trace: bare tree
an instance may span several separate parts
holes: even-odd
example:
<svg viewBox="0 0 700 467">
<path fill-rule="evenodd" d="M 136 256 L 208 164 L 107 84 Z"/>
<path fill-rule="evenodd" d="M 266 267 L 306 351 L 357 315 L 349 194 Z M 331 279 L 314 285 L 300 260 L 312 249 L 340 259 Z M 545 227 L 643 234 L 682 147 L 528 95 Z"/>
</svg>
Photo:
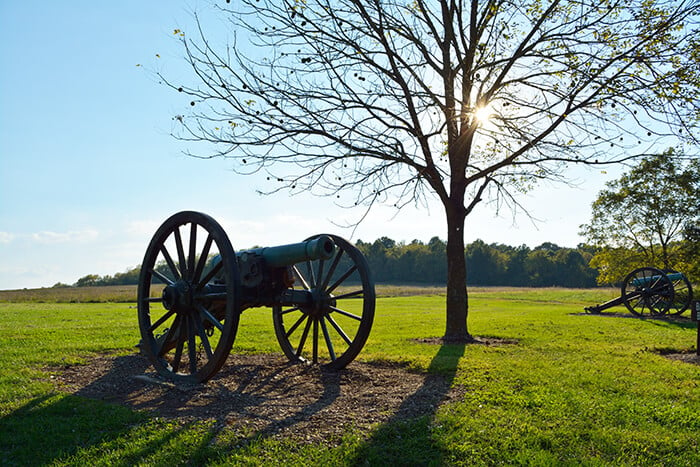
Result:
<svg viewBox="0 0 700 467">
<path fill-rule="evenodd" d="M 198 157 L 233 157 L 241 174 L 264 170 L 279 183 L 276 188 L 330 195 L 349 189 L 354 204 L 369 208 L 377 202 L 403 207 L 436 195 L 444 206 L 447 223 L 447 259 L 446 340 L 469 340 L 464 239 L 466 218 L 482 200 L 513 208 L 519 207 L 519 196 L 541 180 L 565 180 L 565 169 L 572 164 L 600 165 L 623 162 L 644 154 L 663 137 L 694 139 L 699 112 L 698 1 L 652 0 L 237 0 L 231 10 L 222 5 L 220 12 L 230 20 L 231 42 L 218 47 L 198 20 L 198 30 L 181 35 L 187 59 L 198 79 L 191 85 L 161 79 L 189 97 L 192 108 L 178 118 L 180 139 L 214 143 L 214 149 Z"/>
</svg>

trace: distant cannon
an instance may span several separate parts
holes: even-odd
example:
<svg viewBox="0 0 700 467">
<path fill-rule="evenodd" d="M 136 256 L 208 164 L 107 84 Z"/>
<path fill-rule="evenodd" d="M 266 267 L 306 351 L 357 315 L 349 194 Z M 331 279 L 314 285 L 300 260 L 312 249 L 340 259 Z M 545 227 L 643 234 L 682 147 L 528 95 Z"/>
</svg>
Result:
<svg viewBox="0 0 700 467">
<path fill-rule="evenodd" d="M 651 267 L 642 267 L 635 270 L 627 275 L 621 287 L 621 296 L 602 304 L 586 307 L 585 311 L 592 313 L 598 313 L 609 308 L 624 304 L 629 311 L 637 316 L 670 314 L 679 315 L 689 308 L 693 297 L 692 286 L 685 275 L 676 271 L 664 271 Z"/>
<path fill-rule="evenodd" d="M 248 308 L 271 307 L 275 334 L 284 354 L 292 361 L 318 363 L 330 369 L 342 369 L 359 354 L 370 333 L 375 309 L 375 289 L 366 260 L 359 250 L 336 235 L 317 235 L 301 243 L 235 252 L 225 232 L 214 219 L 204 213 L 185 211 L 171 216 L 157 230 L 148 247 L 141 268 L 138 290 L 138 317 L 141 336 L 140 348 L 161 375 L 176 382 L 196 383 L 205 382 L 217 373 L 229 355 L 235 339 L 241 313 Z"/>
</svg>

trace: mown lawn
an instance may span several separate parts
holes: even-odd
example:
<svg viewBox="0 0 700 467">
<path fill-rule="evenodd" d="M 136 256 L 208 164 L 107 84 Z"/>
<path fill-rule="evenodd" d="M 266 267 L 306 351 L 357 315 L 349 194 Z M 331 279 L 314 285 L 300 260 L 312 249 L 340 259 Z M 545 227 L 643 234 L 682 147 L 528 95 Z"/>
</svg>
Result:
<svg viewBox="0 0 700 467">
<path fill-rule="evenodd" d="M 0 303 L 0 449 L 3 465 L 227 465 L 492 465 L 496 464 L 571 465 L 700 465 L 700 365 L 668 359 L 659 352 L 695 352 L 696 323 L 581 314 L 584 306 L 609 299 L 615 291 L 550 289 L 476 289 L 471 292 L 470 331 L 477 336 L 506 339 L 506 345 L 430 345 L 414 339 L 441 336 L 444 322 L 444 296 L 424 295 L 379 298 L 373 332 L 359 359 L 404 362 L 417 371 L 442 373 L 465 394 L 458 401 L 443 405 L 415 419 L 384 423 L 365 433 L 349 427 L 343 437 L 328 445 L 303 445 L 250 433 L 235 432 L 212 422 L 187 423 L 166 420 L 118 406 L 55 391 L 48 368 L 82 363 L 99 353 L 130 354 L 139 338 L 133 303 Z M 278 352 L 269 314 L 251 311 L 244 313 L 233 352 Z M 406 394 L 406 402 L 419 395 Z"/>
</svg>

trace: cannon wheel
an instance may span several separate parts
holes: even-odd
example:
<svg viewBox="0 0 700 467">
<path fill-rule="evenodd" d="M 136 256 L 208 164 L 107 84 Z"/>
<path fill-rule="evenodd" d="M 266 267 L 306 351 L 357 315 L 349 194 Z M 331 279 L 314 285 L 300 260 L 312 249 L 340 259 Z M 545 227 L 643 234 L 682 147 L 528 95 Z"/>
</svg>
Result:
<svg viewBox="0 0 700 467">
<path fill-rule="evenodd" d="M 668 311 L 669 314 L 680 315 L 690 307 L 693 297 L 693 291 L 691 283 L 685 275 L 681 274 L 681 279 L 671 279 L 674 290 L 674 297 L 671 305 Z M 664 270 L 666 274 L 678 273 L 678 271 L 672 270 Z"/>
<path fill-rule="evenodd" d="M 362 253 L 347 241 L 337 236 L 330 235 L 337 247 L 331 259 L 302 262 L 292 266 L 296 284 L 311 292 L 312 300 L 308 305 L 292 307 L 273 306 L 273 319 L 276 336 L 283 351 L 290 361 L 317 363 L 331 370 L 342 369 L 358 355 L 369 336 L 374 316 L 376 296 L 368 265 Z"/>
<path fill-rule="evenodd" d="M 185 211 L 173 215 L 160 226 L 149 244 L 141 268 L 138 290 L 138 316 L 141 338 L 140 347 L 159 373 L 170 380 L 181 383 L 199 383 L 207 381 L 220 369 L 229 354 L 235 338 L 240 314 L 238 303 L 240 279 L 233 249 L 225 232 L 214 219 L 204 213 Z"/>
<path fill-rule="evenodd" d="M 644 316 L 645 314 L 658 315 L 666 314 L 674 299 L 674 288 L 669 278 L 659 269 L 651 267 L 642 267 L 635 270 L 628 274 L 625 279 L 621 289 L 621 294 L 624 303 L 630 312 L 638 316 Z"/>
</svg>

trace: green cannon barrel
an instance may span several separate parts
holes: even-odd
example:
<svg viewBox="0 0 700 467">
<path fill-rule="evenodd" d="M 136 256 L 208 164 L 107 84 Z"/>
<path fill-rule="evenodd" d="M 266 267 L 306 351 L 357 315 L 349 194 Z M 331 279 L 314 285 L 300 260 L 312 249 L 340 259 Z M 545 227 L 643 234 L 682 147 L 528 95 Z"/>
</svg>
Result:
<svg viewBox="0 0 700 467">
<path fill-rule="evenodd" d="M 335 244 L 329 236 L 323 235 L 314 239 L 303 242 L 293 244 L 270 247 L 266 247 L 249 250 L 240 253 L 250 253 L 262 256 L 267 266 L 272 268 L 281 267 L 292 265 L 300 262 L 321 259 L 325 260 L 332 258 L 335 248 Z"/>
<path fill-rule="evenodd" d="M 634 287 L 646 287 L 651 284 L 655 284 L 662 280 L 662 276 L 654 275 L 655 276 L 636 278 L 630 282 Z M 676 272 L 665 274 L 668 279 L 673 282 L 684 280 L 684 276 L 682 273 Z"/>
</svg>

